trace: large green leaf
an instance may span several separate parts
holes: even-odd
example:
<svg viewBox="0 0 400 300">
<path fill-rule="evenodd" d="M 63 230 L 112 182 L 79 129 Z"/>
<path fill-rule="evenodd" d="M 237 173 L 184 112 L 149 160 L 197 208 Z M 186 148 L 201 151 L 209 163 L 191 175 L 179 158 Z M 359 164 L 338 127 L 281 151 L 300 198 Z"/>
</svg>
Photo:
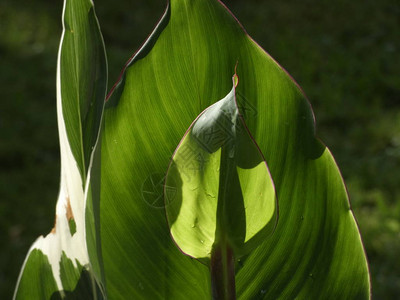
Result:
<svg viewBox="0 0 400 300">
<path fill-rule="evenodd" d="M 100 285 L 94 283 L 101 280 L 101 273 L 96 241 L 89 233 L 99 232 L 94 226 L 95 220 L 94 210 L 85 210 L 86 202 L 92 208 L 93 192 L 91 181 L 96 181 L 96 175 L 90 180 L 94 149 L 99 134 L 107 83 L 107 68 L 104 45 L 91 0 L 66 0 L 64 4 L 63 17 L 63 31 L 59 50 L 57 74 L 57 111 L 61 156 L 61 179 L 59 196 L 56 209 L 56 218 L 54 228 L 47 236 L 39 238 L 32 246 L 28 253 L 18 281 L 14 296 L 17 299 L 45 299 L 65 297 L 77 297 L 81 299 L 102 297 Z"/>
<path fill-rule="evenodd" d="M 342 178 L 329 150 L 315 137 L 314 120 L 310 106 L 302 91 L 280 66 L 249 37 L 240 25 L 221 3 L 215 0 L 171 0 L 163 19 L 143 47 L 131 60 L 106 106 L 101 151 L 101 205 L 100 210 L 102 249 L 106 283 L 109 297 L 119 299 L 135 298 L 142 299 L 208 299 L 211 295 L 209 269 L 205 266 L 181 254 L 171 240 L 163 211 L 160 207 L 164 178 L 171 156 L 188 127 L 203 110 L 225 96 L 231 89 L 231 77 L 238 61 L 237 73 L 241 81 L 236 91 L 246 123 L 268 164 L 276 189 L 280 214 L 276 231 L 251 253 L 236 262 L 236 295 L 241 299 L 263 298 L 268 299 L 365 299 L 369 297 L 369 278 L 367 265 L 359 233 L 351 211 Z"/>
</svg>

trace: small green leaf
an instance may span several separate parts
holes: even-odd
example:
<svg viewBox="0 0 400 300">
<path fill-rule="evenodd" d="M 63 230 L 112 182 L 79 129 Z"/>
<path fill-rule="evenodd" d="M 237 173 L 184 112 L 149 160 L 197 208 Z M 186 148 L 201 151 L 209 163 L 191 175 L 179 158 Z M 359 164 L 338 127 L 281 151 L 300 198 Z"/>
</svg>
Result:
<svg viewBox="0 0 400 300">
<path fill-rule="evenodd" d="M 236 257 L 246 254 L 257 246 L 271 233 L 275 226 L 277 213 L 276 199 L 274 185 L 264 158 L 256 143 L 249 132 L 236 104 L 236 93 L 237 75 L 233 79 L 233 87 L 226 97 L 204 110 L 192 124 L 181 141 L 174 154 L 166 176 L 165 189 L 166 212 L 172 236 L 179 248 L 189 256 L 209 262 L 213 249 L 220 244 L 222 240 L 227 241 L 228 245 L 233 248 Z M 169 189 L 174 186 L 176 190 L 171 199 Z"/>
</svg>

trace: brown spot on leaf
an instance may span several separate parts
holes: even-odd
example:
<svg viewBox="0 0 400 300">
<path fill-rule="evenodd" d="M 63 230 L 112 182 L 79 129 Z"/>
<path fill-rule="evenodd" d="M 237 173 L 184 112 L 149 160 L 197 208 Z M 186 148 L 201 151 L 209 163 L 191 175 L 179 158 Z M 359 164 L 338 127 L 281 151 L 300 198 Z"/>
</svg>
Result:
<svg viewBox="0 0 400 300">
<path fill-rule="evenodd" d="M 68 223 L 69 228 L 71 236 L 73 236 L 76 232 L 76 224 L 74 218 L 73 213 L 70 202 L 70 200 L 67 196 L 66 216 Z"/>
<path fill-rule="evenodd" d="M 55 234 L 56 232 L 57 217 L 57 215 L 55 215 L 54 225 L 50 233 Z"/>
<path fill-rule="evenodd" d="M 67 197 L 66 200 L 67 200 L 66 209 L 66 217 L 68 221 L 74 221 L 74 216 L 72 211 L 72 207 L 71 206 L 69 197 Z M 50 233 L 54 234 L 56 233 L 57 215 L 55 217 L 54 225 Z"/>
<path fill-rule="evenodd" d="M 66 216 L 68 221 L 73 220 L 74 220 L 74 218 L 71 206 L 69 197 L 67 197 Z"/>
</svg>

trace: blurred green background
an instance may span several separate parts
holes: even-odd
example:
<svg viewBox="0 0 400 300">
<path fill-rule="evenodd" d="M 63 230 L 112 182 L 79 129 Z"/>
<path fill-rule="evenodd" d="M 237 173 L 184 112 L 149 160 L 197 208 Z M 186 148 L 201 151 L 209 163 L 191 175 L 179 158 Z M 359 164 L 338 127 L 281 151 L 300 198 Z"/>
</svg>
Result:
<svg viewBox="0 0 400 300">
<path fill-rule="evenodd" d="M 337 161 L 347 185 L 353 209 L 361 231 L 370 264 L 374 299 L 398 299 L 400 295 L 400 58 L 400 2 L 396 0 L 335 0 L 331 1 L 319 0 L 288 1 L 276 0 L 225 0 L 227 5 L 239 19 L 252 37 L 278 61 L 297 81 L 308 96 L 315 112 L 318 136 L 328 145 Z M 62 0 L 0 0 L 0 148 L 0 299 L 7 299 L 11 297 L 18 274 L 29 247 L 39 235 L 48 233 L 52 229 L 59 181 L 59 159 L 56 120 L 55 80 L 57 51 L 61 30 Z M 165 8 L 165 0 L 121 0 L 113 2 L 96 0 L 96 7 L 108 53 L 111 86 L 116 80 L 125 62 L 142 43 L 155 25 Z"/>
</svg>

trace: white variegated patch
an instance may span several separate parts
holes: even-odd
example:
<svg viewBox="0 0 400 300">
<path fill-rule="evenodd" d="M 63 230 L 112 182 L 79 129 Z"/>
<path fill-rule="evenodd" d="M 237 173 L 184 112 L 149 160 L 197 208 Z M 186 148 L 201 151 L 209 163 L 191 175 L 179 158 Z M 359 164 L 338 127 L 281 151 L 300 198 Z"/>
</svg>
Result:
<svg viewBox="0 0 400 300">
<path fill-rule="evenodd" d="M 68 139 L 62 109 L 61 80 L 61 72 L 60 68 L 61 56 L 61 51 L 64 38 L 65 28 L 63 23 L 63 31 L 59 48 L 57 70 L 57 114 L 61 156 L 61 175 L 60 190 L 56 207 L 56 221 L 53 229 L 48 235 L 39 237 L 32 246 L 28 253 L 21 271 L 18 282 L 20 282 L 27 261 L 33 250 L 37 249 L 41 250 L 48 259 L 52 269 L 53 275 L 59 290 L 63 290 L 60 274 L 60 263 L 63 252 L 72 262 L 74 267 L 78 268 L 77 261 L 81 266 L 89 267 L 89 259 L 86 241 L 85 218 L 86 193 L 83 188 L 83 182 L 76 159 L 73 155 Z M 71 234 L 69 223 L 69 219 L 73 219 L 76 225 L 76 232 Z M 63 18 L 64 19 L 66 1 L 64 1 Z"/>
</svg>

